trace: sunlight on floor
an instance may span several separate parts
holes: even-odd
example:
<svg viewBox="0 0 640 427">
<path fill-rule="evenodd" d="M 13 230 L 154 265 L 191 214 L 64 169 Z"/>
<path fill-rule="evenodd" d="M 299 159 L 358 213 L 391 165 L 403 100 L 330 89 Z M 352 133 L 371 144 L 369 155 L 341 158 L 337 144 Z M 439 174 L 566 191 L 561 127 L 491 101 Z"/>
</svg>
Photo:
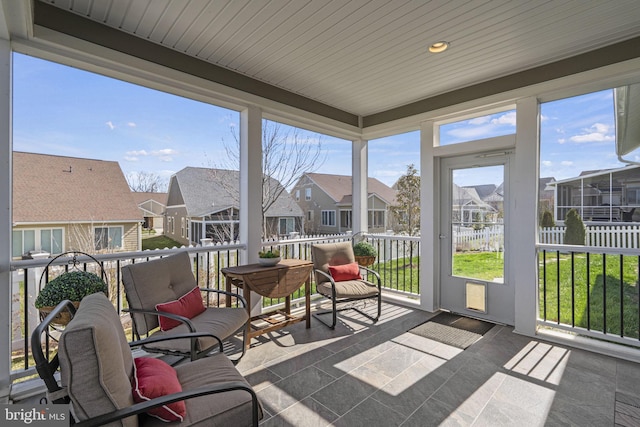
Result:
<svg viewBox="0 0 640 427">
<path fill-rule="evenodd" d="M 508 362 L 503 366 L 507 369 L 520 374 L 556 385 L 558 385 L 568 361 L 570 354 L 569 350 L 545 343 L 531 341 L 517 354 Z"/>
</svg>

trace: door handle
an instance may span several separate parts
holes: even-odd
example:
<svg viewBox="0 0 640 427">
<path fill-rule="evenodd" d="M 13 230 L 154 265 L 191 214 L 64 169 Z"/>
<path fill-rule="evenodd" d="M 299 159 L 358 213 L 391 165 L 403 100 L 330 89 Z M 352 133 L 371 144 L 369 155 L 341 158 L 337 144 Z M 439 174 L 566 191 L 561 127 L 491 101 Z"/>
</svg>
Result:
<svg viewBox="0 0 640 427">
<path fill-rule="evenodd" d="M 446 235 L 442 234 L 439 234 L 438 238 L 439 236 L 439 239 L 443 240 L 441 239 L 446 239 Z"/>
</svg>

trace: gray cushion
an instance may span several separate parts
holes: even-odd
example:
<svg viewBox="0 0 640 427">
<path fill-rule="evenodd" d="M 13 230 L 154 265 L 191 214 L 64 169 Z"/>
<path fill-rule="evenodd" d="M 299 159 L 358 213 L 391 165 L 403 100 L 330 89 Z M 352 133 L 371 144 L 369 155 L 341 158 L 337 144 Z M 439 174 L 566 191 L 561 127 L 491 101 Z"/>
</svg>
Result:
<svg viewBox="0 0 640 427">
<path fill-rule="evenodd" d="M 186 415 L 184 421 L 180 425 L 189 425 L 196 424 L 205 426 L 236 426 L 251 425 L 251 395 L 244 391 L 232 391 L 190 399 L 186 400 Z M 181 364 L 175 367 L 180 382 L 184 391 L 204 386 L 216 384 L 228 381 L 238 381 L 248 385 L 243 376 L 239 374 L 229 359 L 224 354 L 217 354 L 192 362 Z M 146 426 L 167 426 L 167 424 L 157 419 L 149 417 L 142 425 Z"/>
<path fill-rule="evenodd" d="M 190 319 L 197 331 L 211 333 L 221 339 L 228 338 L 239 330 L 249 318 L 246 308 L 219 308 L 211 307 L 206 309 L 202 314 Z M 174 340 L 148 344 L 144 347 L 148 349 L 167 350 L 175 350 L 183 352 L 190 352 L 190 341 L 185 339 L 180 340 Z M 187 325 L 182 324 L 167 331 L 157 331 L 151 336 L 167 336 L 189 332 Z M 210 347 L 218 344 L 216 339 L 209 337 L 198 338 L 198 343 L 197 350 L 201 351 Z"/>
<path fill-rule="evenodd" d="M 104 294 L 97 293 L 88 296 L 83 299 L 75 316 L 63 332 L 60 338 L 58 351 L 62 385 L 66 386 L 71 400 L 74 412 L 78 420 L 82 420 L 132 405 L 131 379 L 133 374 L 133 359 L 118 315 L 112 304 Z M 130 417 L 120 422 L 109 424 L 115 426 L 138 426 L 137 417 Z"/>
<path fill-rule="evenodd" d="M 150 310 L 155 310 L 155 305 L 176 300 L 190 291 L 197 285 L 193 272 L 190 258 L 187 252 L 180 252 L 160 259 L 129 265 L 122 267 L 122 278 L 128 303 L 131 308 Z M 136 327 L 139 334 L 145 334 L 159 326 L 158 317 L 154 315 L 133 314 L 136 323 Z"/>
<path fill-rule="evenodd" d="M 335 282 L 336 286 L 336 298 L 364 298 L 376 296 L 379 292 L 377 286 L 365 280 L 350 280 L 346 281 L 339 281 Z M 317 285 L 318 292 L 328 297 L 332 297 L 331 283 L 330 281 L 326 281 Z"/>
</svg>

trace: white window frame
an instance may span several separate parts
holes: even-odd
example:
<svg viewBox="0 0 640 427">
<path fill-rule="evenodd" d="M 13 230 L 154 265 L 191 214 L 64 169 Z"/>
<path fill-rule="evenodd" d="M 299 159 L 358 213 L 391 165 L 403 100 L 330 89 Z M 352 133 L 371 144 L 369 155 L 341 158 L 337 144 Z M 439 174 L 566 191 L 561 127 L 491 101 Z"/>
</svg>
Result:
<svg viewBox="0 0 640 427">
<path fill-rule="evenodd" d="M 310 188 L 306 188 L 305 191 L 305 199 L 306 201 L 310 201 L 312 198 L 312 189 Z"/>
<path fill-rule="evenodd" d="M 321 213 L 321 224 L 322 226 L 331 227 L 336 227 L 336 211 L 334 210 L 322 210 Z"/>
<path fill-rule="evenodd" d="M 295 192 L 295 200 L 298 201 L 300 200 L 300 189 L 296 189 Z"/>
<path fill-rule="evenodd" d="M 46 228 L 20 229 L 12 230 L 12 257 L 19 257 L 33 250 L 37 251 L 44 250 L 42 247 L 42 231 L 51 231 L 51 239 L 53 239 L 53 235 L 56 230 L 60 232 L 59 252 L 49 251 L 50 255 L 57 255 L 63 253 L 65 250 L 65 239 L 64 228 L 56 227 L 48 228 L 50 227 L 44 227 Z M 33 232 L 34 247 L 26 250 L 24 246 L 24 232 Z M 20 239 L 21 253 L 16 255 L 13 251 L 13 244 L 15 244 L 15 233 L 20 233 Z M 54 247 L 52 243 L 51 245 L 52 249 Z"/>
<path fill-rule="evenodd" d="M 94 250 L 98 251 L 108 249 L 122 249 L 124 246 L 124 226 L 93 226 L 93 240 Z M 96 240 L 98 236 L 97 229 L 107 229 L 107 243 L 106 247 L 98 247 L 98 243 Z M 115 245 L 111 243 L 112 230 L 119 230 L 120 234 L 120 245 Z"/>
</svg>

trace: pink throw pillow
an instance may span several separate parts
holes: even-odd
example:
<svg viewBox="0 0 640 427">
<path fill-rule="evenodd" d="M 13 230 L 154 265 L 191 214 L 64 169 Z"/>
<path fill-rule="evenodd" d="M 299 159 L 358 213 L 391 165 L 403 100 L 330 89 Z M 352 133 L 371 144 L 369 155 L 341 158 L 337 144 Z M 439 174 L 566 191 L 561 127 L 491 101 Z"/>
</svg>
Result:
<svg viewBox="0 0 640 427">
<path fill-rule="evenodd" d="M 156 305 L 156 310 L 173 314 L 181 315 L 190 319 L 200 314 L 205 311 L 205 307 L 203 303 L 199 288 L 197 286 L 189 292 L 178 299 L 173 301 Z M 180 325 L 182 322 L 163 316 L 159 316 L 159 321 L 161 330 L 166 331 Z"/>
<path fill-rule="evenodd" d="M 362 279 L 360 272 L 359 266 L 357 262 L 346 264 L 333 266 L 329 266 L 329 271 L 331 275 L 335 281 L 341 281 Z"/>
<path fill-rule="evenodd" d="M 181 385 L 177 377 L 176 371 L 169 365 L 165 362 L 156 358 L 140 357 L 134 359 L 134 378 L 132 386 L 134 402 L 138 403 L 182 391 Z M 186 405 L 184 401 L 180 401 L 152 409 L 146 413 L 165 422 L 179 421 L 183 421 L 186 411 Z"/>
</svg>

